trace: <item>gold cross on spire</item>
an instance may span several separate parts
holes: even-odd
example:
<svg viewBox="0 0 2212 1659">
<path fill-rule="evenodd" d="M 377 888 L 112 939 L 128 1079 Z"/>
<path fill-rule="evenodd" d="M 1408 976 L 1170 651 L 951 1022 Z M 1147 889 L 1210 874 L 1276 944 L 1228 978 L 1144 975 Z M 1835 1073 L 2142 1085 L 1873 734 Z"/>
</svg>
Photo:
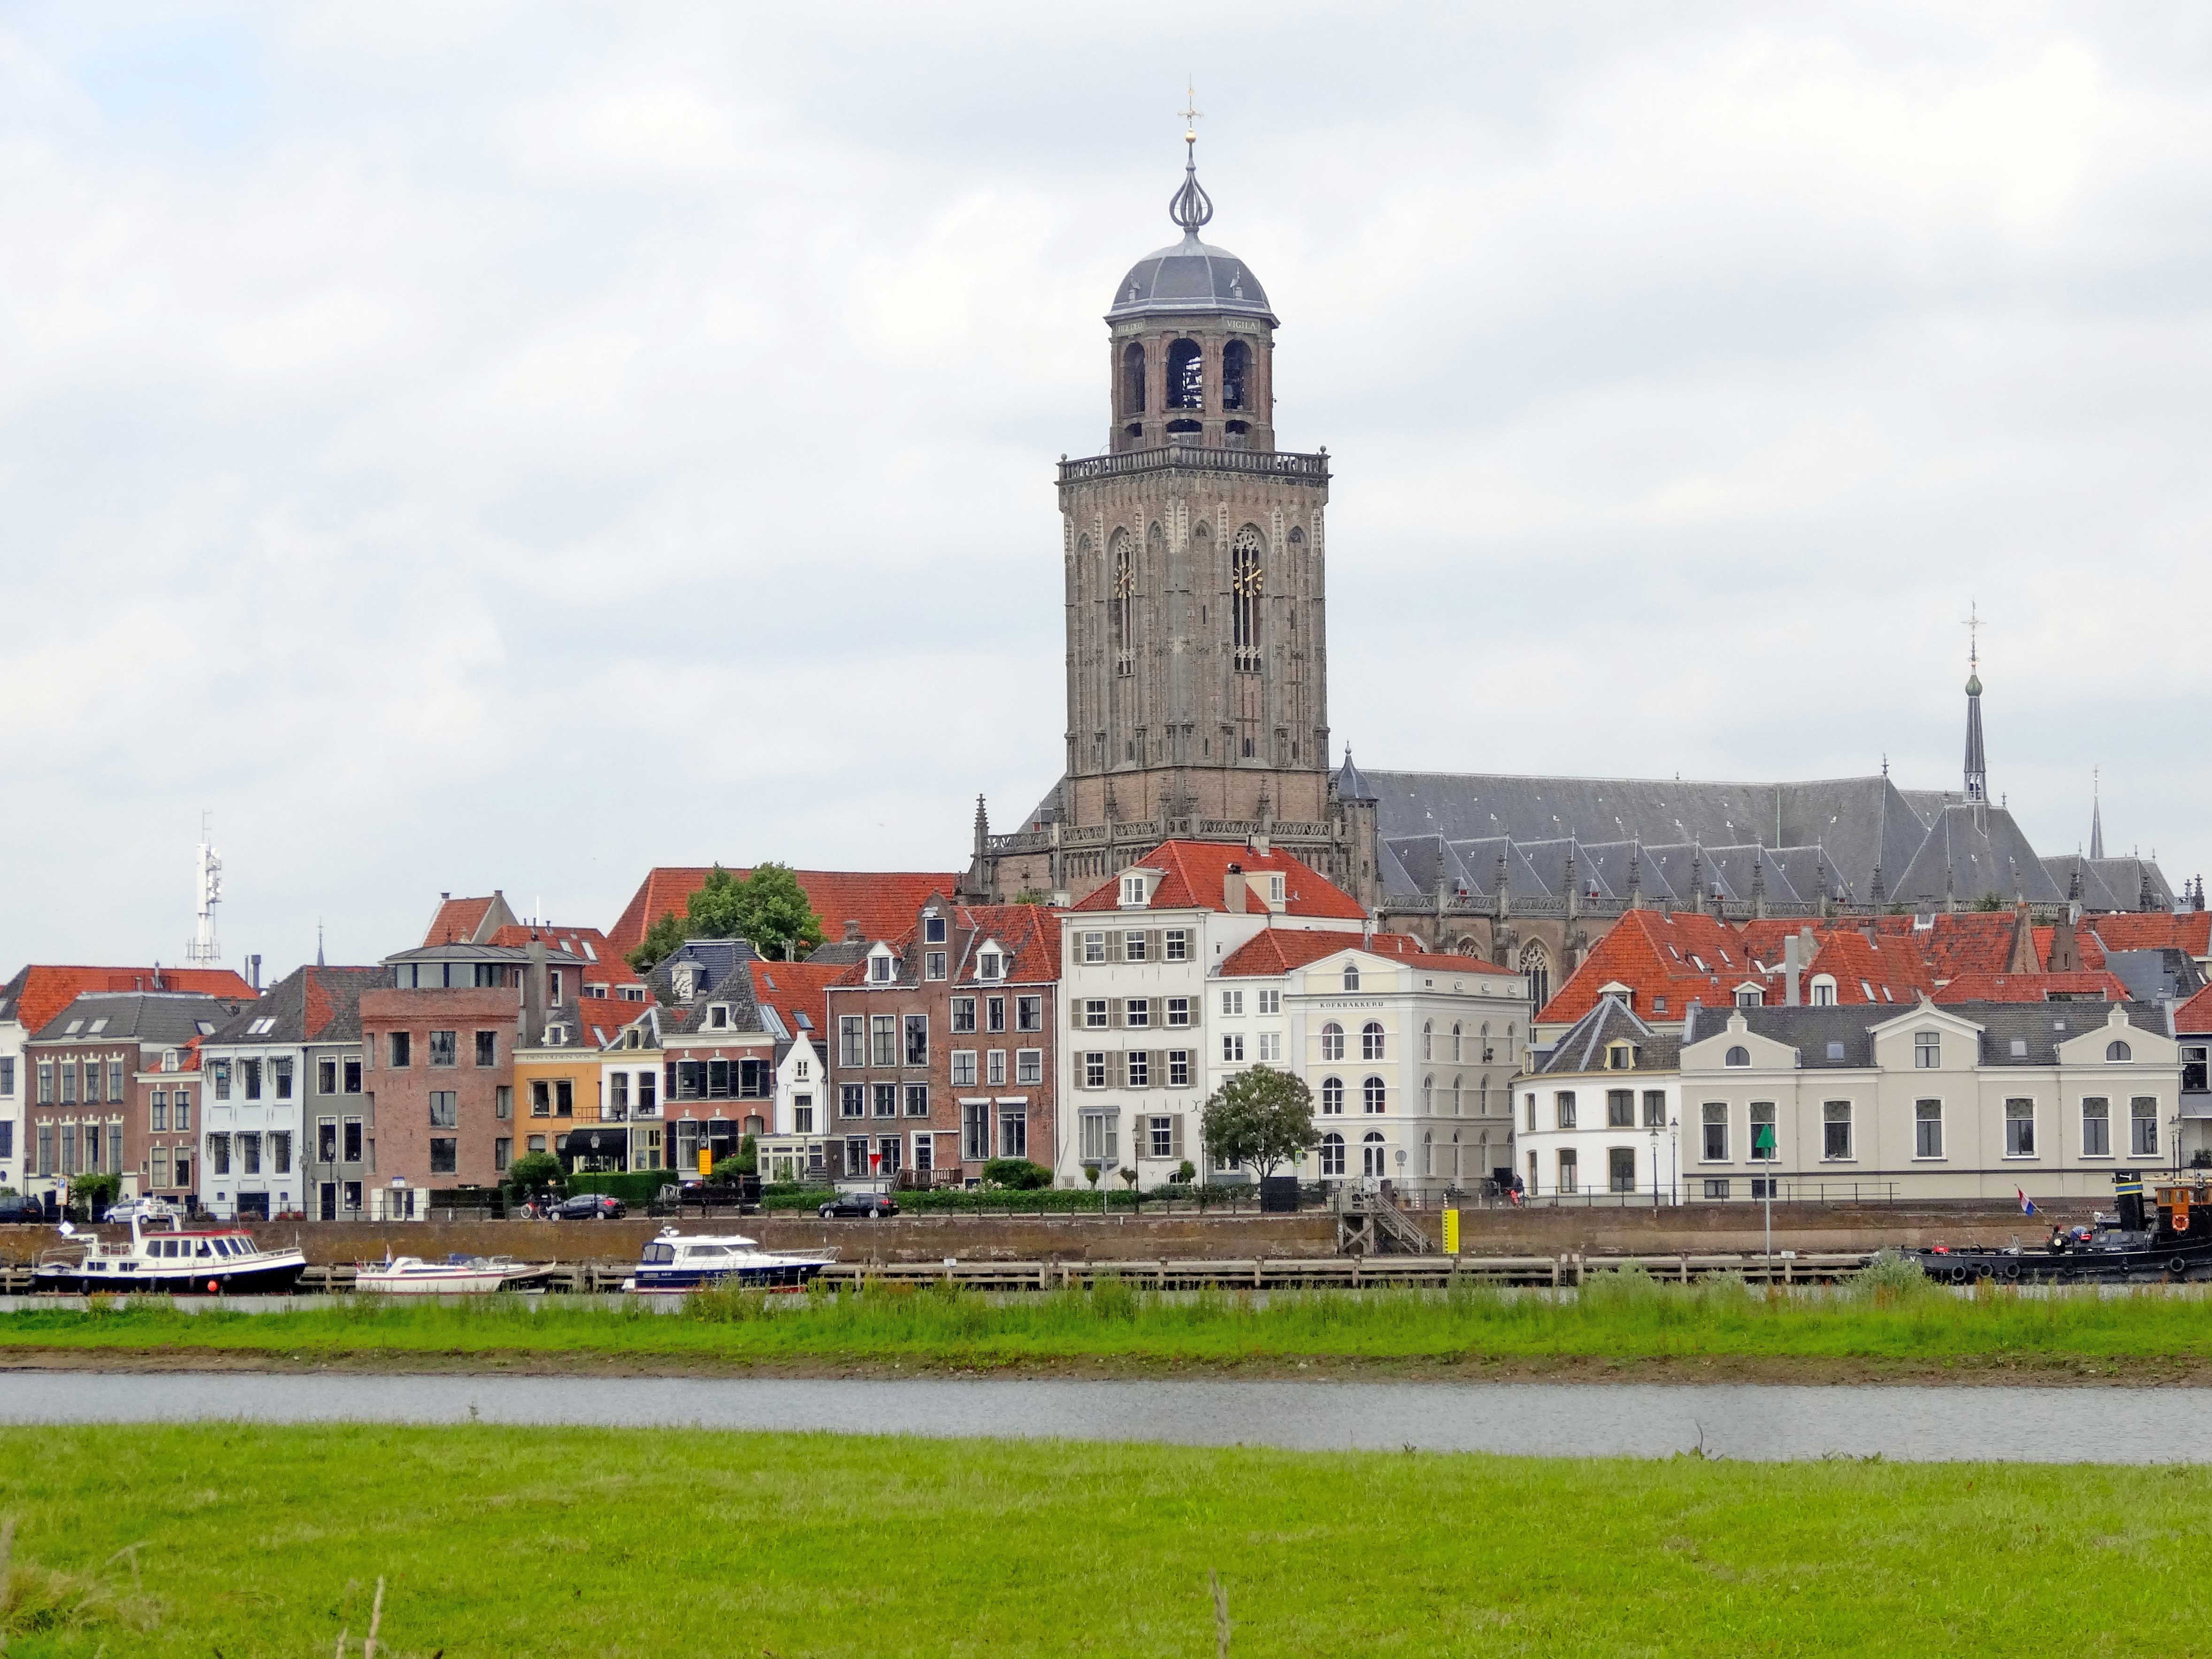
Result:
<svg viewBox="0 0 2212 1659">
<path fill-rule="evenodd" d="M 1187 108 L 1181 113 L 1186 123 L 1186 143 L 1194 143 L 1195 135 L 1194 123 L 1197 118 L 1202 118 L 1203 113 L 1194 108 L 1194 86 L 1187 76 Z"/>
</svg>

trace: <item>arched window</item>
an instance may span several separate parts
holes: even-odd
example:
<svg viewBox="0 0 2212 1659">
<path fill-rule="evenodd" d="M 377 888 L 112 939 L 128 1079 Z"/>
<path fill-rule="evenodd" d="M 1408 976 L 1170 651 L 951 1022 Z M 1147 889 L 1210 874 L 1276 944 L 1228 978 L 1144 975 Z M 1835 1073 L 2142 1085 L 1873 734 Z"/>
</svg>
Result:
<svg viewBox="0 0 2212 1659">
<path fill-rule="evenodd" d="M 1302 528 L 1293 526 L 1288 532 L 1291 575 L 1304 591 L 1310 591 L 1310 571 L 1307 558 L 1306 537 Z"/>
<path fill-rule="evenodd" d="M 1124 415 L 1142 415 L 1146 410 L 1146 375 L 1144 348 L 1140 343 L 1132 342 L 1122 354 L 1121 410 Z"/>
<path fill-rule="evenodd" d="M 1345 1086 L 1341 1077 L 1331 1076 L 1323 1080 L 1321 1092 L 1322 1111 L 1324 1115 L 1341 1115 L 1344 1109 L 1345 1099 Z"/>
<path fill-rule="evenodd" d="M 1345 1056 L 1345 1032 L 1341 1024 L 1333 1021 L 1325 1024 L 1322 1030 L 1322 1058 L 1325 1060 L 1341 1060 Z"/>
<path fill-rule="evenodd" d="M 1368 1021 L 1362 1027 L 1362 1059 L 1371 1060 L 1380 1060 L 1385 1058 L 1385 1040 L 1383 1029 L 1378 1022 Z"/>
<path fill-rule="evenodd" d="M 1521 971 L 1528 982 L 1530 1004 L 1540 1011 L 1550 999 L 1549 976 L 1551 969 L 1548 956 L 1540 942 L 1532 942 L 1522 950 L 1520 960 Z"/>
<path fill-rule="evenodd" d="M 1456 1075 L 1453 1079 L 1451 1092 L 1451 1114 L 1455 1117 L 1462 1115 L 1463 1090 L 1462 1078 Z"/>
<path fill-rule="evenodd" d="M 1116 677 L 1130 677 L 1134 673 L 1134 599 L 1136 578 L 1128 532 L 1118 530 L 1112 539 L 1112 583 L 1109 599 L 1109 630 Z"/>
<path fill-rule="evenodd" d="M 1247 525 L 1236 532 L 1231 549 L 1232 635 L 1237 672 L 1258 672 L 1261 666 L 1261 620 L 1264 586 L 1262 538 L 1256 526 Z"/>
<path fill-rule="evenodd" d="M 1347 992 L 1355 992 L 1359 989 L 1360 982 L 1359 970 L 1356 963 L 1347 963 L 1343 971 L 1343 989 Z"/>
<path fill-rule="evenodd" d="M 1463 1060 L 1462 1028 L 1460 1023 L 1455 1022 L 1452 1030 L 1452 1060 L 1456 1063 Z"/>
<path fill-rule="evenodd" d="M 1462 1176 L 1462 1155 L 1459 1134 L 1455 1131 L 1452 1137 L 1452 1176 L 1455 1183 Z"/>
<path fill-rule="evenodd" d="M 1380 1133 L 1370 1132 L 1362 1138 L 1363 1175 L 1370 1177 L 1382 1177 L 1388 1174 L 1386 1150 L 1383 1136 Z"/>
<path fill-rule="evenodd" d="M 1751 1062 L 1747 1048 L 1741 1045 L 1730 1047 L 1727 1051 L 1724 1059 L 1724 1065 L 1730 1067 L 1747 1067 Z"/>
<path fill-rule="evenodd" d="M 1434 1138 L 1432 1133 L 1425 1133 L 1422 1144 L 1422 1174 L 1425 1178 L 1434 1176 Z"/>
<path fill-rule="evenodd" d="M 1494 1060 L 1495 1056 L 1490 1040 L 1490 1028 L 1486 1021 L 1480 1029 L 1480 1057 L 1486 1063 Z"/>
<path fill-rule="evenodd" d="M 1435 1082 L 1433 1075 L 1424 1077 L 1422 1088 L 1423 1091 L 1423 1115 L 1433 1115 L 1435 1103 Z"/>
<path fill-rule="evenodd" d="M 1231 340 L 1224 349 L 1222 362 L 1223 406 L 1225 410 L 1240 410 L 1246 407 L 1247 389 L 1250 364 L 1250 348 L 1242 340 Z"/>
<path fill-rule="evenodd" d="M 1203 360 L 1201 349 L 1196 342 L 1186 338 L 1175 341 L 1170 347 L 1167 358 L 1167 408 L 1200 410 L 1204 408 Z"/>
<path fill-rule="evenodd" d="M 1432 1021 L 1425 1021 L 1422 1032 L 1422 1058 L 1426 1060 L 1434 1059 L 1434 1029 Z"/>
<path fill-rule="evenodd" d="M 2106 1051 L 2106 1060 L 2108 1063 L 2124 1063 L 2131 1060 L 2131 1049 L 2130 1044 L 2124 1041 L 2114 1041 L 2108 1045 Z"/>
<path fill-rule="evenodd" d="M 1386 1091 L 1384 1080 L 1381 1076 L 1370 1075 L 1364 1081 L 1363 1087 L 1363 1103 L 1364 1111 L 1370 1114 L 1381 1114 L 1386 1109 Z"/>
<path fill-rule="evenodd" d="M 1342 1134 L 1332 1133 L 1322 1137 L 1319 1146 L 1321 1175 L 1324 1176 L 1341 1176 L 1345 1174 L 1346 1143 Z"/>
</svg>

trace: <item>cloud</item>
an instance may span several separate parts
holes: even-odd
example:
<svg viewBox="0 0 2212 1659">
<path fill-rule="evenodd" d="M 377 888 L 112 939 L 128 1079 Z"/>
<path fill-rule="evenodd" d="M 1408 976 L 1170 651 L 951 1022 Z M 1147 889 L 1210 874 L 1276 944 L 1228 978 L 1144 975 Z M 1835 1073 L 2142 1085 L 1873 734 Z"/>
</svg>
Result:
<svg viewBox="0 0 2212 1659">
<path fill-rule="evenodd" d="M 1008 824 L 1051 784 L 1061 756 L 1060 534 L 1050 464 L 1104 439 L 1106 296 L 1133 259 L 1164 241 L 1181 156 L 1182 71 L 1100 49 L 1094 16 L 1001 4 L 802 12 L 445 4 L 156 11 L 126 30 L 81 9 L 11 15 L 0 31 L 0 556 L 12 623 L 0 655 L 7 896 L 0 933 L 26 957 L 166 956 L 190 927 L 189 846 L 209 806 L 228 857 L 227 941 L 288 963 L 327 918 L 333 958 L 372 959 L 412 937 L 438 890 L 500 887 L 604 923 L 653 862 L 775 857 L 825 866 L 940 867 L 962 860 L 976 791 Z M 1231 6 L 1187 21 L 1216 240 L 1249 261 L 1279 308 L 1282 441 L 1332 450 L 1332 720 L 1374 764 L 1763 777 L 1893 768 L 1919 786 L 1955 778 L 1966 604 L 1982 607 L 1993 781 L 2047 849 L 2073 845 L 2099 763 L 2114 840 L 2157 847 L 2177 878 L 2205 862 L 2212 784 L 2171 756 L 2212 684 L 2187 619 L 2205 608 L 2212 104 L 2191 71 L 2212 30 L 2186 8 L 1713 4 L 1665 11 Z"/>
</svg>

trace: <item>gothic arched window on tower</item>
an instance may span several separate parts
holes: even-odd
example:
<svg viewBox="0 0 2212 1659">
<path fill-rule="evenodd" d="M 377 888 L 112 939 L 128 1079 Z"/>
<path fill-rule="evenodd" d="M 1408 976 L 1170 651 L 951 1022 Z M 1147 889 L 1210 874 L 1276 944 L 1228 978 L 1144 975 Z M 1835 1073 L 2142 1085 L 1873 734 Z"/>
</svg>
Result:
<svg viewBox="0 0 2212 1659">
<path fill-rule="evenodd" d="M 1532 942 L 1522 951 L 1520 965 L 1522 971 L 1528 982 L 1531 1005 L 1540 1011 L 1549 1000 L 1550 964 L 1547 954 L 1540 943 Z"/>
<path fill-rule="evenodd" d="M 1170 346 L 1167 362 L 1167 406 L 1172 409 L 1202 410 L 1204 406 L 1204 379 L 1202 349 L 1195 341 L 1179 338 Z"/>
<path fill-rule="evenodd" d="M 1261 623 L 1263 582 L 1262 541 L 1258 528 L 1248 525 L 1238 532 L 1231 544 L 1232 630 L 1236 672 L 1259 672 L 1261 666 Z"/>
<path fill-rule="evenodd" d="M 1117 532 L 1113 543 L 1111 588 L 1109 596 L 1109 627 L 1116 677 L 1128 677 L 1133 674 L 1133 607 L 1135 577 L 1127 532 Z"/>
<path fill-rule="evenodd" d="M 1223 408 L 1226 410 L 1241 410 L 1246 408 L 1247 388 L 1250 363 L 1250 348 L 1242 340 L 1232 340 L 1224 347 L 1222 363 Z"/>
<path fill-rule="evenodd" d="M 1140 415 L 1146 412 L 1147 386 L 1144 349 L 1141 343 L 1132 342 L 1122 355 L 1121 409 L 1124 415 Z"/>
</svg>

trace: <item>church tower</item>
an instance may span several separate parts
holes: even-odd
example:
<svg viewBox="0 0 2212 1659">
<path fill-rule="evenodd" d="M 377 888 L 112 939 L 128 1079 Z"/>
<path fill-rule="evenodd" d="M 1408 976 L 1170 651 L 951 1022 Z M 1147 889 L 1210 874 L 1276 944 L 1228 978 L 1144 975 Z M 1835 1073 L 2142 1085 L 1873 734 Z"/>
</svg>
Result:
<svg viewBox="0 0 2212 1659">
<path fill-rule="evenodd" d="M 1117 286 L 1107 316 L 1109 425 L 1103 453 L 1059 465 L 1064 539 L 1067 730 L 1058 817 L 1066 830 L 1114 830 L 1096 857 L 1069 847 L 1058 884 L 1079 892 L 1115 873 L 1124 841 L 1212 830 L 1209 838 L 1238 838 L 1281 820 L 1293 842 L 1326 836 L 1332 809 L 1328 769 L 1324 526 L 1328 457 L 1278 450 L 1272 404 L 1275 318 L 1260 280 L 1241 258 L 1200 239 L 1214 210 L 1194 172 L 1194 132 L 1187 132 L 1186 179 L 1169 205 L 1181 240 L 1140 258 Z"/>
</svg>

